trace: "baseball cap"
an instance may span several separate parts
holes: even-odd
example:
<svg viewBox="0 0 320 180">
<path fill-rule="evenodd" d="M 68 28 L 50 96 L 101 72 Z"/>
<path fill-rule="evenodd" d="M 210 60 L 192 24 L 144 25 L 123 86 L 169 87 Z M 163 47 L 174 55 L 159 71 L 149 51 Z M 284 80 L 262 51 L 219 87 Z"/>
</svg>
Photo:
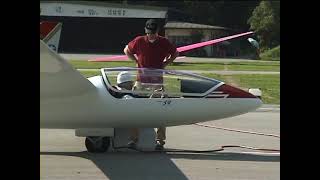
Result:
<svg viewBox="0 0 320 180">
<path fill-rule="evenodd" d="M 154 19 L 150 19 L 146 22 L 145 27 L 145 32 L 148 33 L 156 33 L 159 27 L 158 26 L 158 22 Z"/>
<path fill-rule="evenodd" d="M 131 74 L 127 71 L 122 71 L 124 72 L 120 72 L 117 77 L 117 84 L 120 84 L 125 82 L 132 81 L 133 79 Z"/>
</svg>

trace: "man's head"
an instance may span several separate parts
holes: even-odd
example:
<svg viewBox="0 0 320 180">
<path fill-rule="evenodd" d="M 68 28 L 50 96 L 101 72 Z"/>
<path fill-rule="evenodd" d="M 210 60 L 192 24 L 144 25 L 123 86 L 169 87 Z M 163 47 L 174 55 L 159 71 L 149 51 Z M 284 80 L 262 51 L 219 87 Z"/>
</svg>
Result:
<svg viewBox="0 0 320 180">
<path fill-rule="evenodd" d="M 154 19 L 150 19 L 146 22 L 145 27 L 145 32 L 147 35 L 149 40 L 155 40 L 158 35 L 159 27 L 159 26 L 158 22 Z"/>
<path fill-rule="evenodd" d="M 131 74 L 127 71 L 122 71 L 124 72 L 120 72 L 117 77 L 117 83 L 118 87 L 123 88 L 129 90 L 131 90 L 133 86 L 133 79 L 132 74 Z"/>
</svg>

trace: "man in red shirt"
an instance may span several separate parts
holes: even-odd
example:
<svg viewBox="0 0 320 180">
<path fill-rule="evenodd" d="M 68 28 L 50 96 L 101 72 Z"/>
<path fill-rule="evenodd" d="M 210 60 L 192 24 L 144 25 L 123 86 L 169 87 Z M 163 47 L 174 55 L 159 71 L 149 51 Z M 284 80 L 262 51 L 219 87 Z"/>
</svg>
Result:
<svg viewBox="0 0 320 180">
<path fill-rule="evenodd" d="M 159 29 L 159 25 L 155 19 L 151 19 L 146 22 L 145 29 L 146 36 L 139 36 L 130 42 L 128 44 L 124 49 L 124 53 L 128 56 L 128 58 L 136 62 L 137 66 L 140 68 L 145 68 L 164 69 L 168 64 L 172 63 L 179 54 L 175 46 L 166 38 L 158 35 Z M 140 71 L 139 72 L 136 87 L 139 89 L 149 88 L 151 84 L 162 84 L 163 81 L 162 76 L 158 73 L 150 73 L 153 75 Z M 157 129 L 157 136 L 156 143 L 157 141 L 156 149 L 159 150 L 163 149 L 163 146 L 165 143 L 166 136 L 165 135 L 166 130 L 164 126 Z M 138 129 L 134 128 L 132 131 L 130 139 L 129 145 L 135 146 L 135 145 L 138 140 Z M 136 54 L 137 58 L 133 55 Z M 145 84 L 149 84 L 149 85 L 142 85 Z M 156 85 L 152 87 L 157 87 Z"/>
</svg>

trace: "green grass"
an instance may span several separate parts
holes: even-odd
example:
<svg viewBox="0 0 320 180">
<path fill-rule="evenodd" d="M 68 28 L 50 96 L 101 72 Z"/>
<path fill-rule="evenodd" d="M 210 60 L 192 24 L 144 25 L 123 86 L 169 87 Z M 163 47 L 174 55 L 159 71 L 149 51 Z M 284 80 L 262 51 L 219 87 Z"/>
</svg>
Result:
<svg viewBox="0 0 320 180">
<path fill-rule="evenodd" d="M 200 75 L 211 78 L 216 79 L 221 81 L 226 82 L 226 75 L 217 74 L 209 73 L 201 73 L 203 74 L 199 73 L 198 74 Z"/>
<path fill-rule="evenodd" d="M 255 63 L 239 62 L 235 62 L 227 65 L 228 70 L 239 71 L 274 71 L 279 72 L 280 70 L 280 64 L 279 62 L 271 63 L 267 63 L 263 62 L 259 63 L 253 62 Z"/>
<path fill-rule="evenodd" d="M 280 61 L 280 45 L 276 47 L 269 50 L 267 50 L 264 52 L 260 54 L 261 61 L 262 60 L 267 60 Z"/>
<path fill-rule="evenodd" d="M 82 70 L 80 71 L 79 71 L 82 75 L 86 77 L 86 78 L 98 75 L 102 75 L 101 74 L 100 70 L 92 71 L 88 71 Z"/>
<path fill-rule="evenodd" d="M 224 68 L 224 64 L 222 63 L 213 63 L 193 62 L 187 63 L 189 62 L 174 62 L 174 63 L 166 67 L 168 68 L 165 69 L 178 70 L 223 70 Z"/>
<path fill-rule="evenodd" d="M 238 75 L 234 77 L 239 78 L 240 84 L 240 86 L 250 88 L 260 88 L 262 92 L 262 99 L 265 104 L 280 104 L 280 75 L 245 75 L 241 74 L 243 75 Z"/>
<path fill-rule="evenodd" d="M 69 62 L 77 69 L 97 69 L 104 68 L 119 67 L 123 66 L 128 67 L 135 67 L 135 63 L 131 62 L 133 61 L 114 62 L 91 62 L 80 60 L 70 60 Z"/>
<path fill-rule="evenodd" d="M 267 75 L 255 74 L 240 74 L 228 75 L 206 74 L 202 74 L 205 76 L 217 79 L 223 81 L 227 83 L 227 84 L 232 82 L 230 81 L 237 83 L 239 87 L 245 90 L 247 90 L 250 88 L 260 88 L 262 92 L 262 101 L 266 104 L 280 104 L 280 75 L 273 75 L 265 74 Z"/>
<path fill-rule="evenodd" d="M 190 63 L 184 62 L 176 62 L 166 67 L 168 68 L 165 69 L 180 70 L 228 70 L 251 71 L 280 71 L 280 63 L 278 62 L 272 61 L 274 62 L 197 62 L 188 62 Z M 136 67 L 135 63 L 131 62 L 132 61 L 118 62 L 90 62 L 78 60 L 71 60 L 70 63 L 77 69 L 95 69 L 115 67 L 125 67 Z"/>
</svg>

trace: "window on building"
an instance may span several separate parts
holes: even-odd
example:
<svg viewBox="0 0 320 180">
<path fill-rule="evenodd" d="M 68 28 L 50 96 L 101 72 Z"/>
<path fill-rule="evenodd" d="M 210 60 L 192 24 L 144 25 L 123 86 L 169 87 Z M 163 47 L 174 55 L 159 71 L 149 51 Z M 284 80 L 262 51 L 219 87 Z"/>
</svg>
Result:
<svg viewBox="0 0 320 180">
<path fill-rule="evenodd" d="M 168 36 L 169 41 L 173 43 L 178 47 L 187 45 L 192 44 L 192 40 L 190 36 Z"/>
</svg>

